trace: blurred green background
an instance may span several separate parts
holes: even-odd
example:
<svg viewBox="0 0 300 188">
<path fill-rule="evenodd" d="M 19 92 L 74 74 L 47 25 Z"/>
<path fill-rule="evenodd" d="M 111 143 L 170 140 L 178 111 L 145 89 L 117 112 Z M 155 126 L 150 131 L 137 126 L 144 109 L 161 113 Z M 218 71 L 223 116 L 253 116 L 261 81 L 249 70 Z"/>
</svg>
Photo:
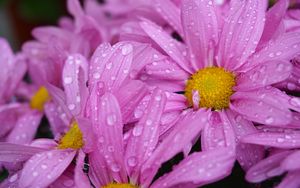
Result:
<svg viewBox="0 0 300 188">
<path fill-rule="evenodd" d="M 66 0 L 0 0 L 0 37 L 6 38 L 10 43 L 14 50 L 19 50 L 22 43 L 27 40 L 31 39 L 31 32 L 32 28 L 42 25 L 51 25 L 56 24 L 59 18 L 63 15 L 67 15 L 66 6 Z"/>
</svg>

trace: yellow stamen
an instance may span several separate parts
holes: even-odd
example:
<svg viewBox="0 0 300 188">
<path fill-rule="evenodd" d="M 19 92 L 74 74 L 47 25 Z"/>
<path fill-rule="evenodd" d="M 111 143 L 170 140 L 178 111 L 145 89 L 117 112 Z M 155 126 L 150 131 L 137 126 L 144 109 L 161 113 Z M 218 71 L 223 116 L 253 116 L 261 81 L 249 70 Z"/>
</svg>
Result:
<svg viewBox="0 0 300 188">
<path fill-rule="evenodd" d="M 138 187 L 131 184 L 116 183 L 111 183 L 107 185 L 102 187 L 103 188 L 138 188 Z"/>
<path fill-rule="evenodd" d="M 34 95 L 31 99 L 30 103 L 30 107 L 33 109 L 36 109 L 40 111 L 43 111 L 45 103 L 49 100 L 50 100 L 50 97 L 48 92 L 46 88 L 42 86 L 42 87 L 39 88 L 39 89 Z"/>
<path fill-rule="evenodd" d="M 58 146 L 58 149 L 74 149 L 76 150 L 82 148 L 84 144 L 83 137 L 82 133 L 79 127 L 77 122 L 73 122 L 71 127 L 69 130 L 61 139 Z"/>
<path fill-rule="evenodd" d="M 232 73 L 227 71 L 222 68 L 218 67 L 208 67 L 198 71 L 190 77 L 190 78 L 187 82 L 185 90 L 185 95 L 191 105 L 193 105 L 193 91 L 198 91 L 199 96 L 200 98 L 199 107 L 211 108 L 217 110 L 228 108 L 230 102 L 230 98 L 233 93 L 234 92 L 232 88 L 236 85 L 235 77 Z"/>
</svg>

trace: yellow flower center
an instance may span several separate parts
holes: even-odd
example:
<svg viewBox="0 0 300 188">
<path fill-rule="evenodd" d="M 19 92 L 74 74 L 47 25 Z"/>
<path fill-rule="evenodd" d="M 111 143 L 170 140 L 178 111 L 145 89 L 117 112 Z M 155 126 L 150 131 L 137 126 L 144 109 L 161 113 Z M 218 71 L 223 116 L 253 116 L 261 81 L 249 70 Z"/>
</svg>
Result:
<svg viewBox="0 0 300 188">
<path fill-rule="evenodd" d="M 45 103 L 49 100 L 50 100 L 50 97 L 48 92 L 46 88 L 42 86 L 42 87 L 39 88 L 39 89 L 34 95 L 31 99 L 30 103 L 30 107 L 33 109 L 36 109 L 40 111 L 43 111 Z"/>
<path fill-rule="evenodd" d="M 103 188 L 138 188 L 138 187 L 131 184 L 116 183 L 111 183 L 107 185 L 102 187 Z"/>
<path fill-rule="evenodd" d="M 76 150 L 82 148 L 84 144 L 83 137 L 82 133 L 79 127 L 77 122 L 73 122 L 71 127 L 67 133 L 61 138 L 58 147 L 58 149 L 74 149 Z"/>
<path fill-rule="evenodd" d="M 222 68 L 218 67 L 208 67 L 198 71 L 190 77 L 190 78 L 187 82 L 185 90 L 185 95 L 190 105 L 193 105 L 193 93 L 198 91 L 199 99 L 199 107 L 211 108 L 215 110 L 219 110 L 224 109 L 229 107 L 230 98 L 233 93 L 234 92 L 232 88 L 236 85 L 235 77 L 232 73 L 227 71 Z"/>
</svg>

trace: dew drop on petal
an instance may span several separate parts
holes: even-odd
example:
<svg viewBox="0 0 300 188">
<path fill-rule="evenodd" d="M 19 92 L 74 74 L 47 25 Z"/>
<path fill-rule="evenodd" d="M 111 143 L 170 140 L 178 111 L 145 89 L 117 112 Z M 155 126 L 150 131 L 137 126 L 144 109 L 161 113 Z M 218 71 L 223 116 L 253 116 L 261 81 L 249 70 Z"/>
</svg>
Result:
<svg viewBox="0 0 300 188">
<path fill-rule="evenodd" d="M 265 121 L 266 124 L 270 124 L 274 122 L 274 118 L 272 117 L 267 117 Z"/>
<path fill-rule="evenodd" d="M 10 177 L 8 181 L 12 183 L 13 182 L 15 182 L 18 178 L 18 174 L 14 174 L 14 175 Z"/>
<path fill-rule="evenodd" d="M 71 84 L 73 82 L 73 78 L 69 76 L 65 76 L 67 77 L 64 77 L 64 83 L 67 84 Z"/>
<path fill-rule="evenodd" d="M 67 180 L 62 183 L 67 187 L 70 187 L 74 185 L 74 181 L 72 180 Z"/>
<path fill-rule="evenodd" d="M 120 170 L 120 166 L 118 164 L 114 163 L 111 165 L 111 170 L 114 172 L 119 172 Z"/>
<path fill-rule="evenodd" d="M 133 48 L 134 47 L 130 44 L 128 44 L 122 47 L 122 53 L 123 55 L 127 55 L 132 52 Z"/>
<path fill-rule="evenodd" d="M 110 114 L 109 116 L 108 114 L 106 121 L 108 125 L 114 125 L 115 124 L 117 120 L 117 116 L 114 114 Z"/>
<path fill-rule="evenodd" d="M 31 174 L 35 177 L 38 176 L 38 172 L 35 171 Z"/>
<path fill-rule="evenodd" d="M 139 126 L 135 126 L 132 131 L 132 134 L 135 136 L 140 136 L 142 134 L 143 128 L 144 127 Z"/>
<path fill-rule="evenodd" d="M 133 157 L 129 157 L 127 161 L 128 165 L 128 166 L 132 167 L 136 166 L 137 162 L 137 161 L 136 157 L 132 156 Z"/>
</svg>

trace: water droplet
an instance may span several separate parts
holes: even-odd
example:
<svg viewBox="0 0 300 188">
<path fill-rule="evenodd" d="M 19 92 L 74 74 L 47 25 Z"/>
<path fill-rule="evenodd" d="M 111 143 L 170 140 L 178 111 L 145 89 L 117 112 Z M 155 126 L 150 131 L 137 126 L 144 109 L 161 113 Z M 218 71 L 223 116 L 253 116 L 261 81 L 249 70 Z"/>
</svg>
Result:
<svg viewBox="0 0 300 188">
<path fill-rule="evenodd" d="M 38 176 L 38 172 L 35 171 L 31 174 L 35 177 Z"/>
<path fill-rule="evenodd" d="M 300 99 L 295 97 L 294 97 L 290 99 L 290 104 L 294 106 L 300 106 Z"/>
<path fill-rule="evenodd" d="M 128 165 L 128 166 L 132 167 L 136 166 L 137 162 L 137 161 L 136 157 L 132 156 L 133 157 L 129 157 L 127 161 Z"/>
<path fill-rule="evenodd" d="M 119 172 L 120 170 L 120 166 L 117 164 L 115 163 L 111 165 L 111 170 L 114 172 Z"/>
<path fill-rule="evenodd" d="M 134 112 L 134 114 L 135 118 L 139 118 L 143 115 L 143 111 L 138 109 L 137 108 Z"/>
<path fill-rule="evenodd" d="M 284 139 L 282 138 L 277 138 L 277 142 L 280 143 L 284 142 Z"/>
<path fill-rule="evenodd" d="M 274 122 L 274 118 L 272 117 L 267 117 L 265 121 L 266 124 L 270 124 Z"/>
<path fill-rule="evenodd" d="M 107 150 L 112 153 L 113 151 L 114 153 L 114 147 L 112 146 L 108 146 Z"/>
<path fill-rule="evenodd" d="M 45 164 L 42 164 L 41 167 L 43 169 L 47 169 L 49 167 Z"/>
<path fill-rule="evenodd" d="M 146 125 L 150 126 L 151 124 L 152 126 L 153 121 L 149 119 L 146 121 Z"/>
<path fill-rule="evenodd" d="M 107 65 L 106 63 L 106 69 L 108 69 L 108 70 L 112 68 L 112 63 L 108 63 Z"/>
<path fill-rule="evenodd" d="M 104 143 L 105 139 L 104 136 L 99 136 L 98 141 L 100 143 Z"/>
<path fill-rule="evenodd" d="M 73 82 L 73 78 L 69 76 L 65 76 L 67 77 L 64 77 L 64 83 L 67 84 L 71 84 Z"/>
<path fill-rule="evenodd" d="M 296 89 L 296 85 L 293 83 L 288 83 L 287 86 L 288 89 L 292 91 Z"/>
<path fill-rule="evenodd" d="M 12 183 L 13 182 L 15 182 L 18 178 L 18 174 L 14 174 L 14 175 L 10 177 L 8 181 Z"/>
<path fill-rule="evenodd" d="M 127 55 L 132 52 L 133 48 L 134 47 L 130 44 L 128 44 L 124 46 L 123 45 L 122 52 L 123 55 Z"/>
<path fill-rule="evenodd" d="M 135 126 L 133 129 L 132 134 L 135 136 L 140 136 L 141 135 L 143 131 L 143 127 L 139 126 Z"/>
<path fill-rule="evenodd" d="M 73 104 L 69 104 L 68 106 L 69 110 L 74 110 L 75 109 L 75 105 Z"/>
<path fill-rule="evenodd" d="M 158 101 L 162 100 L 161 99 L 161 95 L 157 95 L 156 97 L 155 95 L 155 100 Z"/>
<path fill-rule="evenodd" d="M 108 114 L 106 121 L 107 119 L 107 124 L 110 125 L 114 125 L 115 124 L 117 120 L 117 116 L 114 114 L 110 114 L 109 116 Z"/>
<path fill-rule="evenodd" d="M 100 78 L 100 73 L 94 73 L 93 76 L 93 78 L 98 79 Z"/>
</svg>

